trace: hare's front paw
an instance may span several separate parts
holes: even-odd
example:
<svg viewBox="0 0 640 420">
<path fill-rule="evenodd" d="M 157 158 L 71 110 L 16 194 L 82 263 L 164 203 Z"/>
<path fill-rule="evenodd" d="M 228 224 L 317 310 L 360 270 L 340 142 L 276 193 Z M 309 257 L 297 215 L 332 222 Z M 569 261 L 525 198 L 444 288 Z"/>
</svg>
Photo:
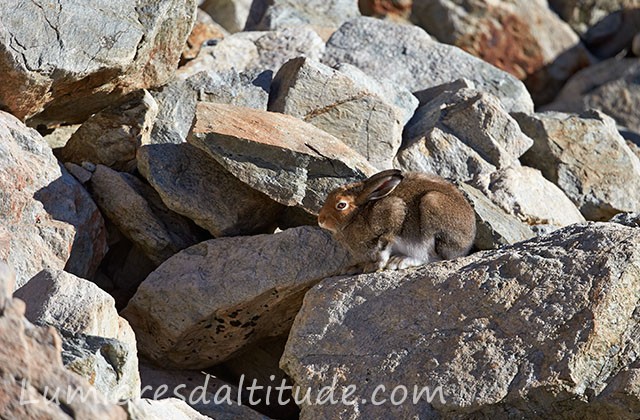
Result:
<svg viewBox="0 0 640 420">
<path fill-rule="evenodd" d="M 389 258 L 388 264 L 387 262 L 386 268 L 392 270 L 399 270 L 408 268 L 413 267 L 420 266 L 427 263 L 429 261 L 424 261 L 413 257 L 401 255 L 394 255 Z"/>
</svg>

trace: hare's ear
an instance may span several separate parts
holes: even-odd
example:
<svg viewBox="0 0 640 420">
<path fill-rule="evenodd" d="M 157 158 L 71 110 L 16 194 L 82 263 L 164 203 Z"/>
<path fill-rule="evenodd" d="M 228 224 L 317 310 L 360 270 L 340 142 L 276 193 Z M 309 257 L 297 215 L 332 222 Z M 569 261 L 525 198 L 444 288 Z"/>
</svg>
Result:
<svg viewBox="0 0 640 420">
<path fill-rule="evenodd" d="M 362 203 L 383 198 L 391 193 L 403 179 L 401 171 L 397 170 L 387 170 L 372 176 L 364 181 L 364 186 L 362 191 L 359 195 L 357 201 Z"/>
</svg>

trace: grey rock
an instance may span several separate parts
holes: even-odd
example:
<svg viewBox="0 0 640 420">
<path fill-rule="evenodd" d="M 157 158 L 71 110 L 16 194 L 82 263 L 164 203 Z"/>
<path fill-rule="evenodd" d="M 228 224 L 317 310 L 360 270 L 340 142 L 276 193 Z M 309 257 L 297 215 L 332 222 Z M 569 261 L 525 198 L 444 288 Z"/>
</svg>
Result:
<svg viewBox="0 0 640 420">
<path fill-rule="evenodd" d="M 198 233 L 187 219 L 167 209 L 160 197 L 155 190 L 132 175 L 115 171 L 103 165 L 98 165 L 90 180 L 90 189 L 93 196 L 104 215 L 130 240 L 139 247 L 154 263 L 158 265 L 180 250 L 199 242 Z"/>
<path fill-rule="evenodd" d="M 411 19 L 442 43 L 453 44 L 524 81 L 537 104 L 550 102 L 564 82 L 574 73 L 590 63 L 589 54 L 569 25 L 552 12 L 545 1 L 512 0 L 489 3 L 478 3 L 468 0 L 459 0 L 447 1 L 414 1 Z"/>
<path fill-rule="evenodd" d="M 420 28 L 408 25 L 402 25 L 367 17 L 360 17 L 344 23 L 329 39 L 322 61 L 329 66 L 345 63 L 355 65 L 372 77 L 385 77 L 415 93 L 427 89 L 462 78 L 472 81 L 478 90 L 486 91 L 498 97 L 508 112 L 533 112 L 533 103 L 524 85 L 514 77 L 473 56 L 455 47 L 438 43 Z"/>
<path fill-rule="evenodd" d="M 105 165 L 117 170 L 130 171 L 135 168 L 135 157 L 137 149 L 142 144 L 148 143 L 154 121 L 158 112 L 157 103 L 147 91 L 141 90 L 128 95 L 122 104 L 106 108 L 89 118 L 70 138 L 64 147 L 56 152 L 60 161 L 80 164 L 85 161 Z"/>
<path fill-rule="evenodd" d="M 281 67 L 274 79 L 270 101 L 269 110 L 294 116 L 308 122 L 334 136 L 364 156 L 372 165 L 381 170 L 391 168 L 393 159 L 402 141 L 402 129 L 417 107 L 417 99 L 406 90 L 397 89 L 388 82 L 383 84 L 375 81 L 353 66 L 343 65 L 336 70 L 304 57 L 300 57 L 289 61 Z"/>
<path fill-rule="evenodd" d="M 620 213 L 613 217 L 608 221 L 620 224 L 631 227 L 640 227 L 640 213 Z"/>
<path fill-rule="evenodd" d="M 548 5 L 580 35 L 585 34 L 591 27 L 611 14 L 624 8 L 630 8 L 639 6 L 637 0 L 550 0 Z"/>
<path fill-rule="evenodd" d="M 249 15 L 253 0 L 205 0 L 200 6 L 200 8 L 210 15 L 215 21 L 221 25 L 228 31 L 232 33 L 243 31 Z"/>
<path fill-rule="evenodd" d="M 123 406 L 127 413 L 127 420 L 133 420 L 167 419 L 176 420 L 212 420 L 211 418 L 201 414 L 192 408 L 184 401 L 178 398 L 168 398 L 160 400 L 148 399 L 128 400 Z"/>
<path fill-rule="evenodd" d="M 261 235 L 250 237 L 220 238 L 203 242 L 179 253 L 164 263 L 145 280 L 122 313 L 130 322 L 136 332 L 140 352 L 155 363 L 165 366 L 191 369 L 212 366 L 232 356 L 243 348 L 265 337 L 281 335 L 288 330 L 307 290 L 322 279 L 334 275 L 349 265 L 348 253 L 334 241 L 329 233 L 317 227 L 299 227 L 272 235 Z"/>
<path fill-rule="evenodd" d="M 64 164 L 65 169 L 79 182 L 84 185 L 91 179 L 92 173 L 81 166 L 75 164 L 70 162 Z"/>
<path fill-rule="evenodd" d="M 237 404 L 238 388 L 213 375 L 197 370 L 164 370 L 150 365 L 140 364 L 140 373 L 144 392 L 141 397 L 156 400 L 169 397 L 177 397 L 185 402 L 202 415 L 218 420 L 233 420 L 237 419 L 258 420 L 267 420 L 267 417 L 260 414 L 250 408 L 247 399 L 241 400 L 241 404 Z M 225 401 L 220 401 L 221 397 L 228 391 L 231 397 L 232 405 Z"/>
<path fill-rule="evenodd" d="M 21 119 L 32 117 L 32 123 L 64 122 L 79 123 L 101 109 L 116 102 L 129 92 L 164 84 L 173 76 L 181 52 L 196 16 L 196 0 L 152 2 L 145 0 L 100 0 L 89 4 L 76 0 L 63 0 L 54 4 L 43 0 L 30 1 L 19 0 L 14 2 L 0 4 L 2 56 L 0 60 L 0 105 Z"/>
<path fill-rule="evenodd" d="M 562 189 L 588 220 L 605 221 L 620 212 L 640 211 L 640 159 L 633 153 L 617 130 L 614 120 L 598 111 L 586 111 L 576 115 L 553 112 L 548 112 L 529 116 L 522 114 L 515 115 L 524 132 L 534 139 L 534 145 L 521 159 L 524 164 L 541 170 L 543 175 Z"/>
<path fill-rule="evenodd" d="M 636 82 L 640 74 L 640 58 L 629 58 L 625 59 L 610 59 L 584 69 L 577 73 L 567 82 L 553 102 L 541 108 L 541 110 L 551 110 L 576 113 L 590 109 L 597 109 L 614 118 L 619 125 L 626 127 L 638 133 L 640 132 L 640 116 L 637 111 L 640 107 L 640 86 Z"/>
<path fill-rule="evenodd" d="M 356 404 L 302 404 L 301 418 L 424 418 L 588 418 L 609 417 L 628 419 L 638 417 L 638 381 L 636 376 L 638 352 L 637 297 L 640 292 L 640 230 L 610 223 L 591 223 L 564 228 L 541 238 L 447 262 L 435 263 L 416 269 L 325 280 L 308 292 L 293 327 L 280 365 L 304 391 L 310 386 L 314 400 L 322 386 L 331 387 L 339 400 L 350 383 L 357 387 L 348 399 Z M 373 391 L 382 384 L 385 388 L 375 396 L 386 401 L 381 407 L 370 403 Z M 393 393 L 396 402 L 406 395 L 403 405 L 391 405 L 391 394 L 400 385 L 405 386 Z M 413 394 L 429 387 L 413 405 Z"/>
<path fill-rule="evenodd" d="M 91 214 L 91 202 L 74 202 L 73 198 L 82 198 L 81 186 L 67 173 L 63 171 L 46 143 L 36 131 L 28 128 L 10 114 L 0 112 L 0 203 L 0 260 L 6 261 L 16 272 L 16 283 L 19 287 L 44 268 L 50 267 L 60 269 L 64 268 L 71 254 L 76 229 L 63 219 L 81 221 L 81 215 Z M 96 258 L 100 257 L 99 237 L 96 237 Z M 85 252 L 90 253 L 91 244 L 84 242 Z M 44 203 L 34 197 L 37 193 L 42 199 L 51 198 Z M 54 195 L 47 194 L 49 187 L 58 192 Z M 78 204 L 85 207 L 78 209 Z"/>
<path fill-rule="evenodd" d="M 187 141 L 205 151 L 233 175 L 253 188 L 264 193 L 281 204 L 300 207 L 311 213 L 319 211 L 329 191 L 345 183 L 364 178 L 375 173 L 375 169 L 360 155 L 332 136 L 310 124 L 288 115 L 211 103 L 199 103 L 193 128 Z"/>
<path fill-rule="evenodd" d="M 85 189 L 64 167 L 60 166 L 60 177 L 34 194 L 34 198 L 42 203 L 45 209 L 52 218 L 68 223 L 75 228 L 75 234 L 68 259 L 64 267 L 65 270 L 82 278 L 92 278 L 108 249 L 104 220 L 98 208 L 90 195 Z"/>
<path fill-rule="evenodd" d="M 321 0 L 302 1 L 296 0 L 254 0 L 245 30 L 275 30 L 293 26 L 310 25 L 321 27 L 337 28 L 347 20 L 360 16 L 357 2 L 350 0 L 334 0 L 329 2 Z"/>
<path fill-rule="evenodd" d="M 254 190 L 233 176 L 205 152 L 189 144 L 175 144 L 148 145 L 141 148 L 138 153 L 138 169 L 159 194 L 166 206 L 173 211 L 191 219 L 200 226 L 207 229 L 214 237 L 242 235 L 260 233 L 271 233 L 277 225 L 278 218 L 283 206 L 275 202 L 264 194 Z"/>
<path fill-rule="evenodd" d="M 69 334 L 61 331 L 63 340 L 62 345 L 62 360 L 66 368 L 88 380 L 90 384 L 112 401 L 118 401 L 140 397 L 140 376 L 138 370 L 138 361 L 135 348 L 131 349 L 126 344 L 114 339 L 81 334 Z"/>
<path fill-rule="evenodd" d="M 61 331 L 71 334 L 83 334 L 116 339 L 124 343 L 135 353 L 136 344 L 133 332 L 127 321 L 120 317 L 116 311 L 113 298 L 107 293 L 91 282 L 77 277 L 69 273 L 59 270 L 46 269 L 39 273 L 23 286 L 15 291 L 14 296 L 23 300 L 27 305 L 25 315 L 32 323 L 40 325 L 50 325 Z"/>
<path fill-rule="evenodd" d="M 554 225 L 546 224 L 537 224 L 539 225 L 534 225 L 530 226 L 531 230 L 535 233 L 536 236 L 543 236 L 551 233 L 554 232 L 559 229 L 559 227 Z"/>
<path fill-rule="evenodd" d="M 475 249 L 484 250 L 498 248 L 502 246 L 509 245 L 529 239 L 535 236 L 534 232 L 525 224 L 514 216 L 509 214 L 494 204 L 478 190 L 470 185 L 463 183 L 457 183 L 458 187 L 467 199 L 474 209 L 476 217 L 476 237 L 474 243 Z"/>
<path fill-rule="evenodd" d="M 0 262 L 0 361 L 2 359 L 3 379 L 0 383 L 0 393 L 2 400 L 0 407 L 0 417 L 10 419 L 69 419 L 69 412 L 78 418 L 114 420 L 124 420 L 128 418 L 121 408 L 106 401 L 103 395 L 82 378 L 64 368 L 61 361 L 61 340 L 54 328 L 35 326 L 24 318 L 25 306 L 24 302 L 16 298 L 11 299 L 11 292 L 14 288 L 15 277 L 4 263 Z M 56 395 L 61 404 L 51 403 L 52 397 L 56 391 L 61 391 Z"/>
<path fill-rule="evenodd" d="M 406 170 L 416 170 L 435 173 L 443 177 L 463 181 L 476 181 L 481 177 L 501 168 L 518 165 L 518 158 L 533 144 L 532 140 L 522 133 L 517 123 L 508 113 L 497 98 L 487 93 L 471 89 L 463 89 L 456 91 L 445 91 L 424 106 L 420 107 L 404 130 L 405 145 L 397 155 L 397 167 Z"/>
<path fill-rule="evenodd" d="M 545 178 L 539 170 L 524 166 L 514 166 L 492 173 L 489 178 L 475 186 L 481 190 L 489 199 L 505 211 L 515 216 L 522 221 L 530 225 L 550 224 L 560 227 L 585 221 L 581 213 L 561 189 Z"/>
<path fill-rule="evenodd" d="M 304 27 L 294 27 L 275 31 L 260 31 L 242 32 L 226 37 L 215 45 L 203 48 L 198 57 L 179 69 L 178 76 L 185 79 L 201 71 L 222 72 L 233 70 L 239 73 L 260 73 L 266 71 L 277 72 L 282 65 L 289 60 L 300 56 L 305 56 L 318 61 L 325 50 L 325 43 L 312 28 Z"/>
<path fill-rule="evenodd" d="M 50 133 L 43 136 L 43 138 L 47 143 L 51 149 L 63 148 L 67 143 L 73 134 L 77 131 L 81 124 L 73 124 L 71 125 L 64 125 L 56 128 Z"/>
<path fill-rule="evenodd" d="M 581 37 L 587 47 L 594 55 L 600 59 L 625 56 L 629 52 L 633 52 L 633 41 L 634 37 L 640 30 L 640 4 L 635 0 L 605 0 L 603 2 L 609 2 L 609 8 L 614 9 L 610 14 L 604 16 L 585 32 Z M 602 0 L 595 0 L 595 4 Z M 589 12 L 582 14 L 588 16 Z"/>
<path fill-rule="evenodd" d="M 271 82 L 271 72 L 254 70 L 240 73 L 233 69 L 228 69 L 223 71 L 202 71 L 191 76 L 184 80 L 179 78 L 158 90 L 151 92 L 158 104 L 159 110 L 151 135 L 149 143 L 154 144 L 172 143 L 177 144 L 185 142 L 195 116 L 196 105 L 198 101 L 221 103 L 266 110 Z"/>
</svg>

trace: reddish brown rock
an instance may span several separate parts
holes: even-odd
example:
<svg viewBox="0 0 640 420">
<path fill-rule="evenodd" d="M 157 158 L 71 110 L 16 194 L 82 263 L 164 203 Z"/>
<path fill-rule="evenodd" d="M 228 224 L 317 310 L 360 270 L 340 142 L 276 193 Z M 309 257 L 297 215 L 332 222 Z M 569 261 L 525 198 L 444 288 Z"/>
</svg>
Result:
<svg viewBox="0 0 640 420">
<path fill-rule="evenodd" d="M 195 122 L 187 141 L 203 150 L 237 178 L 281 204 L 300 207 L 312 213 L 320 209 L 329 191 L 345 183 L 367 177 L 377 171 L 362 156 L 331 135 L 308 123 L 288 115 L 214 103 L 198 103 Z"/>
<path fill-rule="evenodd" d="M 572 29 L 542 3 L 517 0 L 513 2 L 501 1 L 493 3 L 477 3 L 467 0 L 457 0 L 453 2 L 438 1 L 428 2 L 415 2 L 413 6 L 412 19 L 432 35 L 442 42 L 455 45 L 512 74 L 525 82 L 536 103 L 545 103 L 550 101 L 561 86 L 572 74 L 590 63 L 589 55 Z"/>
</svg>

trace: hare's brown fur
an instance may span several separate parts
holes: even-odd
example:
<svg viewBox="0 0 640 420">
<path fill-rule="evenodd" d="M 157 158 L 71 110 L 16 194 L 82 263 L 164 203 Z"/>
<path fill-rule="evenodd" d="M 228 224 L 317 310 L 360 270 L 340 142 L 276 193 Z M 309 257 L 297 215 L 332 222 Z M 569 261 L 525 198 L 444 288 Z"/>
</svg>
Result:
<svg viewBox="0 0 640 420">
<path fill-rule="evenodd" d="M 364 270 L 387 268 L 403 268 L 438 260 L 455 258 L 467 254 L 475 238 L 475 217 L 473 209 L 461 193 L 454 185 L 439 177 L 423 173 L 407 173 L 403 175 L 398 171 L 391 170 L 377 174 L 365 181 L 340 187 L 330 193 L 319 215 L 320 225 L 334 232 L 335 237 L 350 249 L 353 256 L 361 265 L 373 264 Z M 346 209 L 341 211 L 335 206 L 342 201 L 346 203 Z M 390 189 L 383 197 L 376 197 L 376 192 L 383 193 Z"/>
</svg>

